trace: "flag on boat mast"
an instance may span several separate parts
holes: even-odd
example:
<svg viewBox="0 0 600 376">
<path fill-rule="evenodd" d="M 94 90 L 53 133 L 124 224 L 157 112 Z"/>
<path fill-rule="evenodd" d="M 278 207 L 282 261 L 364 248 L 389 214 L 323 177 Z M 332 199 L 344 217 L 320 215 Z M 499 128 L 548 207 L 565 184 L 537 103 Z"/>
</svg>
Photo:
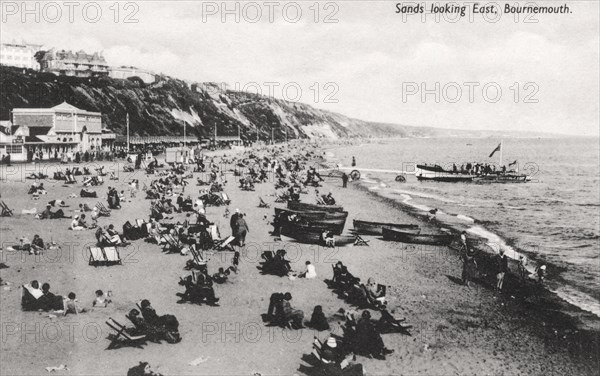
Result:
<svg viewBox="0 0 600 376">
<path fill-rule="evenodd" d="M 489 158 L 493 157 L 493 156 L 497 151 L 501 151 L 502 142 L 500 142 L 500 144 L 493 150 L 489 156 Z"/>
</svg>

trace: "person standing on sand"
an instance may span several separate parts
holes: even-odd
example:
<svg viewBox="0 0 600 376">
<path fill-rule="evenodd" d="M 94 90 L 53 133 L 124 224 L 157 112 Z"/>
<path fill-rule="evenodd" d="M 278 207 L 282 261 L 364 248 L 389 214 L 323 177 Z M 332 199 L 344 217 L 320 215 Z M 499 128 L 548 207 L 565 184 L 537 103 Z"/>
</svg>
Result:
<svg viewBox="0 0 600 376">
<path fill-rule="evenodd" d="M 240 215 L 240 211 L 238 207 L 237 209 L 236 207 L 235 212 L 230 218 L 230 225 L 232 232 L 232 236 L 236 236 L 237 230 L 237 219 L 238 219 Z"/>
<path fill-rule="evenodd" d="M 343 188 L 347 188 L 347 184 L 348 180 L 349 179 L 347 174 L 344 172 L 342 175 L 342 181 L 343 185 L 342 186 Z"/>
<path fill-rule="evenodd" d="M 354 156 L 353 155 L 352 160 L 351 166 L 354 167 L 356 166 L 356 160 Z"/>
<path fill-rule="evenodd" d="M 244 247 L 245 243 L 245 239 L 247 234 L 249 230 L 248 226 L 244 218 L 244 214 L 240 213 L 236 221 L 236 230 L 234 235 L 238 244 L 240 247 Z"/>
<path fill-rule="evenodd" d="M 467 242 L 466 231 L 462 231 L 460 237 L 461 243 L 464 250 L 467 251 L 468 247 L 467 246 Z"/>
<path fill-rule="evenodd" d="M 465 245 L 464 251 L 462 253 L 463 264 L 462 277 L 462 281 L 465 286 L 470 287 L 470 282 L 475 278 L 477 271 L 477 264 L 475 258 L 475 253 L 472 249 L 468 249 Z"/>
<path fill-rule="evenodd" d="M 505 254 L 504 255 L 504 250 L 501 249 L 498 256 L 496 256 L 497 279 L 497 285 L 496 287 L 498 291 L 502 290 L 504 278 L 506 273 L 508 269 L 508 260 Z"/>
</svg>

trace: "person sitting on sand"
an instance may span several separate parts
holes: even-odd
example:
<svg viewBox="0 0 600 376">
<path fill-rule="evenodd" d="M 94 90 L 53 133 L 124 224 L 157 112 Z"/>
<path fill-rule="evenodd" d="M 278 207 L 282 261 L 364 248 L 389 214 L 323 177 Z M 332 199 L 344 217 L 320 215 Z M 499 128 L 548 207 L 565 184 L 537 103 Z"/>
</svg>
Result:
<svg viewBox="0 0 600 376">
<path fill-rule="evenodd" d="M 270 323 L 278 325 L 283 322 L 282 304 L 284 297 L 285 293 L 276 293 L 271 294 L 270 299 L 268 310 L 266 316 L 266 321 L 270 322 Z"/>
<path fill-rule="evenodd" d="M 290 302 L 292 299 L 291 293 L 287 292 L 284 295 L 282 303 L 282 312 L 284 320 L 284 324 L 294 329 L 303 329 L 303 324 L 304 314 L 302 310 L 297 310 L 292 307 Z"/>
<path fill-rule="evenodd" d="M 36 254 L 36 255 L 43 251 L 45 249 L 45 245 L 43 240 L 40 236 L 36 234 L 33 239 L 30 246 L 31 247 L 29 251 L 30 254 Z"/>
<path fill-rule="evenodd" d="M 330 328 L 329 324 L 325 316 L 321 305 L 315 305 L 311 318 L 311 319 L 308 323 L 309 327 L 319 331 L 329 330 Z"/>
<path fill-rule="evenodd" d="M 104 297 L 104 294 L 102 290 L 97 290 L 95 293 L 96 297 L 93 302 L 92 305 L 95 307 L 107 307 L 109 303 L 113 302 L 109 299 Z"/>
<path fill-rule="evenodd" d="M 403 327 L 401 323 L 406 320 L 403 318 L 397 318 L 393 316 L 394 310 L 390 313 L 386 307 L 380 309 L 381 313 L 381 317 L 377 322 L 377 328 L 380 333 L 385 333 L 396 332 L 406 330 L 412 327 L 411 325 L 404 325 Z"/>
<path fill-rule="evenodd" d="M 344 272 L 345 267 L 341 261 L 338 261 L 333 267 L 333 276 L 331 280 L 331 281 L 334 285 L 341 286 L 342 283 L 345 277 Z M 347 274 L 347 269 L 346 272 Z"/>
<path fill-rule="evenodd" d="M 385 356 L 394 352 L 394 350 L 388 349 L 385 346 L 380 334 L 371 320 L 371 315 L 369 311 L 365 310 L 358 321 L 356 327 L 356 339 L 354 342 L 356 346 L 356 353 L 362 355 L 382 360 L 385 360 Z"/>
<path fill-rule="evenodd" d="M 128 376 L 164 376 L 160 373 L 156 372 L 154 372 L 148 362 L 140 362 L 138 365 L 133 367 L 128 370 L 127 375 Z"/>
<path fill-rule="evenodd" d="M 64 214 L 64 213 L 62 209 L 58 209 L 56 212 L 52 212 L 51 209 L 51 205 L 47 204 L 45 210 L 41 213 L 38 216 L 39 219 L 50 219 L 67 218 Z"/>
<path fill-rule="evenodd" d="M 48 202 L 52 207 L 56 206 L 63 207 L 67 207 L 68 205 L 63 200 L 59 200 L 55 199 Z"/>
<path fill-rule="evenodd" d="M 28 194 L 42 194 L 46 191 L 45 190 L 43 183 L 36 183 L 32 184 L 28 192 Z"/>
<path fill-rule="evenodd" d="M 32 288 L 28 289 L 28 290 L 31 295 L 36 299 L 39 299 L 42 295 L 43 297 L 43 292 L 40 288 L 39 283 L 37 280 L 35 280 L 31 282 L 30 287 Z"/>
<path fill-rule="evenodd" d="M 367 294 L 367 298 L 370 303 L 377 306 L 381 305 L 385 305 L 385 296 L 384 292 L 380 289 L 378 284 L 373 278 L 369 278 L 365 286 L 365 290 Z"/>
<path fill-rule="evenodd" d="M 298 276 L 300 278 L 313 279 L 317 277 L 317 275 L 316 270 L 314 265 L 312 265 L 310 261 L 306 261 L 305 266 L 306 264 L 306 271 L 302 273 Z"/>
<path fill-rule="evenodd" d="M 332 231 L 326 230 L 321 235 L 321 239 L 325 246 L 325 247 L 329 247 L 331 248 L 335 247 L 335 239 L 334 235 Z"/>
<path fill-rule="evenodd" d="M 222 284 L 226 282 L 228 278 L 228 276 L 229 268 L 227 272 L 225 272 L 223 267 L 221 267 L 218 269 L 218 273 L 213 274 L 212 279 L 215 283 L 220 284 Z"/>
<path fill-rule="evenodd" d="M 277 250 L 272 262 L 273 262 L 273 270 L 274 274 L 281 276 L 286 276 L 292 271 L 289 260 L 286 259 L 286 252 L 283 248 L 279 250 Z"/>
<path fill-rule="evenodd" d="M 79 226 L 79 216 L 75 216 L 72 222 L 71 223 L 71 230 L 77 231 L 81 231 L 85 230 L 85 228 L 81 226 Z"/>
<path fill-rule="evenodd" d="M 327 205 L 334 205 L 336 204 L 336 200 L 333 197 L 331 192 L 329 192 L 326 196 L 322 196 L 323 200 L 323 202 Z"/>
<path fill-rule="evenodd" d="M 39 284 L 37 280 L 35 280 L 28 284 L 23 285 L 24 291 L 22 295 L 21 306 L 24 311 L 36 311 L 42 308 L 39 299 L 43 296 L 43 292 L 39 288 Z"/>
<path fill-rule="evenodd" d="M 109 224 L 106 230 L 106 232 L 108 235 L 112 243 L 116 244 L 120 244 L 124 243 L 124 242 L 123 238 L 115 228 L 114 224 Z"/>
<path fill-rule="evenodd" d="M 82 227 L 86 229 L 88 228 L 88 226 L 86 222 L 86 216 L 85 214 L 81 214 L 80 216 L 79 214 L 78 225 L 80 227 Z"/>
<path fill-rule="evenodd" d="M 64 302 L 62 296 L 58 296 L 50 292 L 50 286 L 47 282 L 42 285 L 42 290 L 43 296 L 39 297 L 39 302 L 42 309 L 46 311 L 57 310 L 64 310 Z"/>
<path fill-rule="evenodd" d="M 333 337 L 329 337 L 325 343 L 321 343 L 316 336 L 312 347 L 316 350 L 312 353 L 320 360 L 320 370 L 319 374 L 335 376 L 350 375 L 358 375 L 363 376 L 365 373 L 362 364 L 350 364 L 355 355 L 351 353 L 346 355 L 342 348 L 338 345 L 336 339 Z"/>
<path fill-rule="evenodd" d="M 78 307 L 77 303 L 76 294 L 72 292 L 68 293 L 68 298 L 65 302 L 65 310 L 64 315 L 71 314 L 75 314 L 84 313 L 88 311 L 84 308 L 82 308 Z"/>
</svg>

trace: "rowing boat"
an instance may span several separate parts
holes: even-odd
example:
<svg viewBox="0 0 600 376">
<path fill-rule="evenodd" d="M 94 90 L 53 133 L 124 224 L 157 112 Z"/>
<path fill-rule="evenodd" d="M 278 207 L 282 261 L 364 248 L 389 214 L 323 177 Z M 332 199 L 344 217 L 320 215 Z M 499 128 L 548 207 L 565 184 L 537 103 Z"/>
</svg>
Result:
<svg viewBox="0 0 600 376">
<path fill-rule="evenodd" d="M 274 223 L 275 231 L 278 231 L 279 226 L 296 226 L 300 228 L 318 228 L 323 231 L 327 230 L 339 235 L 342 233 L 348 216 L 348 212 L 334 212 L 330 213 L 324 212 L 300 212 L 283 209 L 277 210 Z M 306 216 L 305 213 L 311 213 Z"/>
<path fill-rule="evenodd" d="M 323 211 L 299 211 L 282 208 L 274 208 L 275 212 L 275 218 L 279 218 L 283 215 L 296 215 L 296 216 L 308 219 L 314 219 L 325 218 L 329 214 L 334 214 Z"/>
<path fill-rule="evenodd" d="M 280 228 L 287 227 L 294 230 L 301 231 L 312 231 L 316 232 L 320 234 L 324 232 L 331 232 L 336 235 L 342 234 L 345 224 L 346 218 L 332 219 L 320 219 L 306 220 L 300 219 L 295 221 L 279 223 L 277 224 Z"/>
<path fill-rule="evenodd" d="M 454 237 L 448 234 L 413 234 L 392 229 L 391 228 L 383 227 L 382 230 L 383 238 L 386 240 L 392 240 L 407 243 L 429 245 L 449 245 L 453 241 Z"/>
<path fill-rule="evenodd" d="M 312 244 L 319 244 L 323 245 L 322 234 L 318 232 L 308 231 L 294 231 L 287 227 L 281 229 L 280 240 L 287 242 L 296 242 Z M 351 235 L 334 235 L 334 246 L 342 246 L 355 243 L 356 237 Z"/>
<path fill-rule="evenodd" d="M 335 212 L 339 212 L 343 211 L 343 207 L 335 205 L 321 205 L 305 203 L 297 201 L 288 201 L 287 208 L 291 210 L 302 211 L 316 211 Z"/>
<path fill-rule="evenodd" d="M 445 175 L 439 175 L 429 176 L 417 175 L 417 179 L 420 181 L 427 181 L 448 182 L 472 182 L 476 176 L 471 175 L 461 174 L 447 174 Z"/>
<path fill-rule="evenodd" d="M 418 225 L 412 224 L 400 224 L 377 222 L 366 221 L 360 220 L 353 220 L 353 226 L 355 231 L 360 234 L 369 235 L 382 235 L 382 227 L 386 226 L 394 229 L 403 230 L 409 232 L 420 231 Z"/>
</svg>

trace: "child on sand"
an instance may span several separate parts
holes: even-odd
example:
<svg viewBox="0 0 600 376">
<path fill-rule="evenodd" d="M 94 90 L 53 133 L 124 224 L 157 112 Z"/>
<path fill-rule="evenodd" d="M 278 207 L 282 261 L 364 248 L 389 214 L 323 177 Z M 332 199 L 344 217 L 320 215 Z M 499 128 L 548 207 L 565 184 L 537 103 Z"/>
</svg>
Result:
<svg viewBox="0 0 600 376">
<path fill-rule="evenodd" d="M 95 292 L 96 296 L 96 297 L 92 304 L 95 307 L 107 307 L 109 303 L 113 302 L 111 300 L 104 297 L 104 294 L 102 290 L 98 290 Z"/>
<path fill-rule="evenodd" d="M 75 314 L 84 313 L 88 311 L 84 308 L 79 308 L 77 305 L 76 294 L 72 292 L 68 294 L 68 298 L 65 302 L 65 310 L 64 314 L 65 316 L 70 313 Z"/>
</svg>

